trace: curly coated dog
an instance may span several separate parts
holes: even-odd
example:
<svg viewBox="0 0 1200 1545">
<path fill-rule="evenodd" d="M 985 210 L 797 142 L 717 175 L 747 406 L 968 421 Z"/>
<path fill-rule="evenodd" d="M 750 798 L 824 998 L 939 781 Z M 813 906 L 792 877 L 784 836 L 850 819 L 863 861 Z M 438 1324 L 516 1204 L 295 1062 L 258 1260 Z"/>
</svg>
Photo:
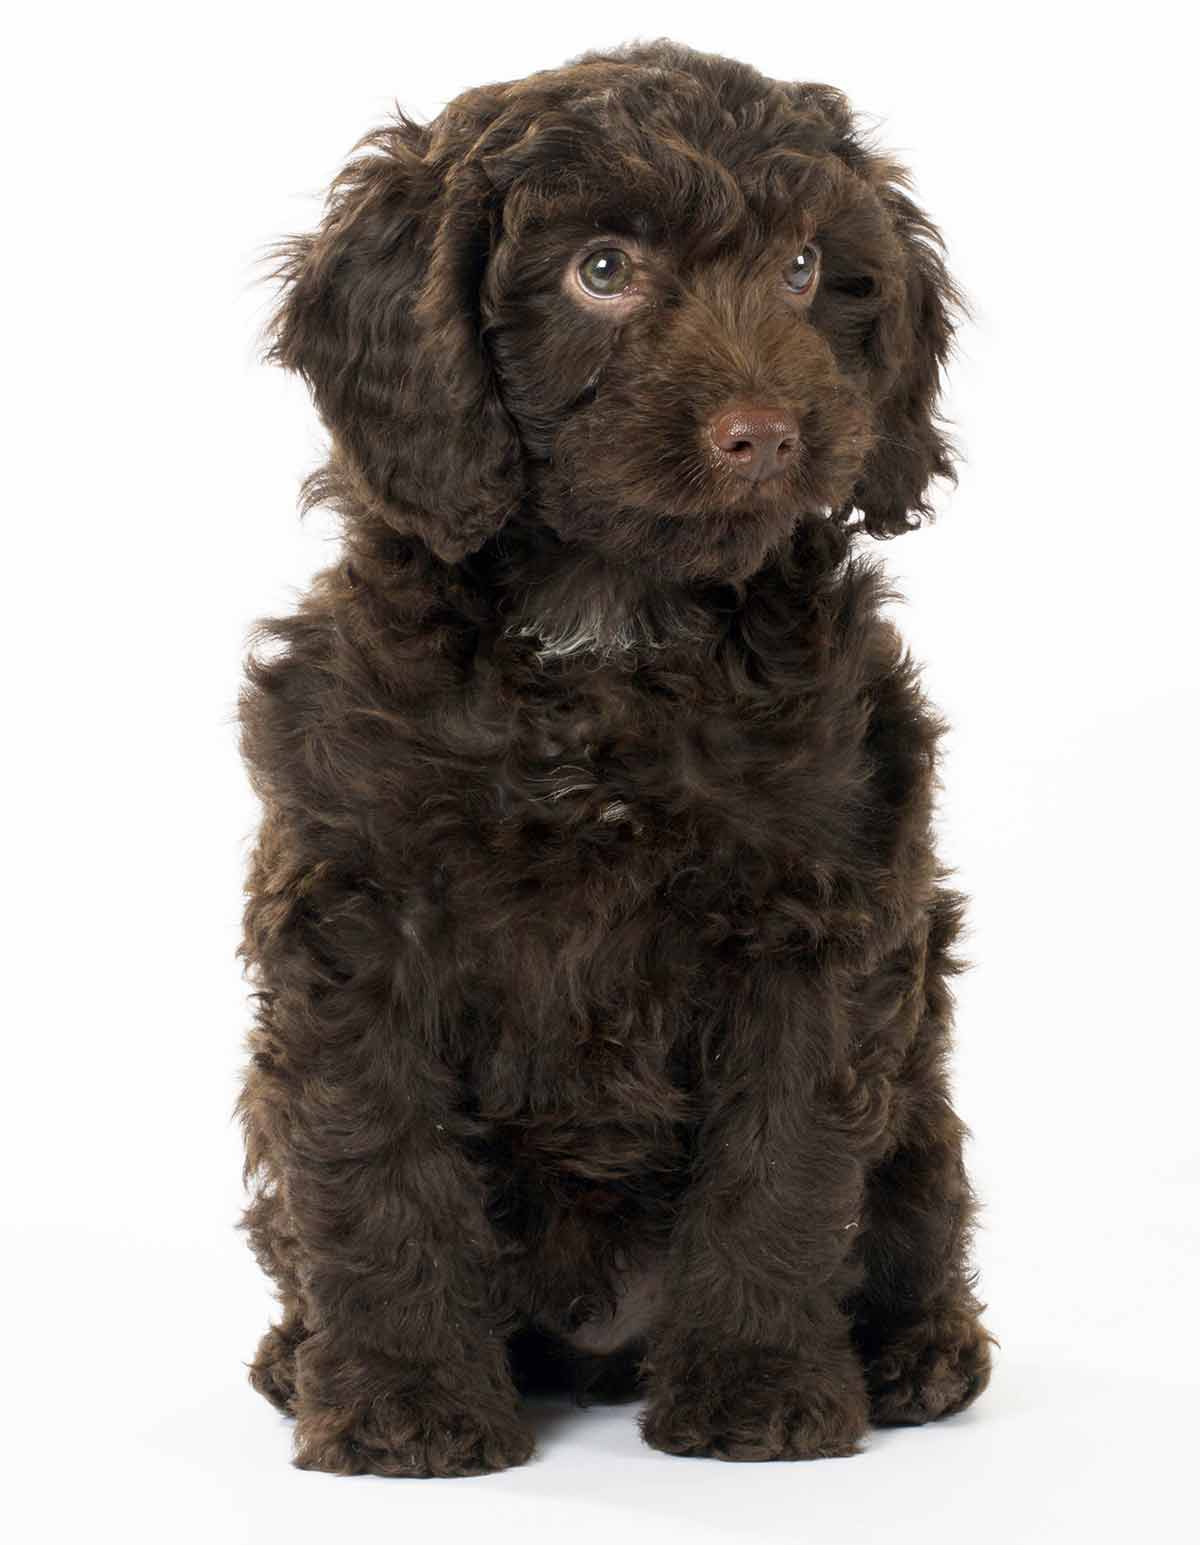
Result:
<svg viewBox="0 0 1200 1545">
<path fill-rule="evenodd" d="M 345 546 L 289 617 L 261 623 L 241 706 L 244 755 L 264 813 L 250 870 L 243 950 L 257 1005 L 240 1110 L 252 1193 L 243 1224 L 282 1304 L 251 1365 L 253 1385 L 295 1420 L 296 1463 L 338 1473 L 460 1476 L 520 1464 L 535 1448 L 521 1395 L 559 1387 L 583 1400 L 645 1397 L 640 1431 L 656 1449 L 739 1461 L 854 1454 L 870 1424 L 920 1423 L 964 1408 L 987 1384 L 990 1354 L 968 1256 L 975 1209 L 945 1069 L 961 899 L 944 885 L 930 834 L 939 722 L 883 609 L 887 588 L 861 547 L 920 523 L 931 478 L 953 472 L 935 407 L 959 302 L 902 170 L 865 144 L 843 95 L 826 85 L 775 83 L 743 65 L 659 42 L 585 56 L 560 69 L 464 93 L 426 127 L 402 117 L 368 136 L 334 184 L 320 229 L 283 245 L 271 355 L 309 385 L 333 445 L 306 495 L 339 511 Z"/>
</svg>

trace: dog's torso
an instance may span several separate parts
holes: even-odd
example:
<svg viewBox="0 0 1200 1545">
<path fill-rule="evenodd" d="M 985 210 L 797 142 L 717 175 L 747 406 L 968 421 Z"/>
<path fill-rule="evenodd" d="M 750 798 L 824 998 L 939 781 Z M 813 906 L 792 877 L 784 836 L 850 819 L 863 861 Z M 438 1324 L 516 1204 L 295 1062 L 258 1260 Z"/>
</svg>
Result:
<svg viewBox="0 0 1200 1545">
<path fill-rule="evenodd" d="M 850 565 L 797 595 L 779 574 L 730 620 L 714 616 L 708 638 L 621 653 L 551 655 L 513 629 L 453 619 L 435 651 L 425 647 L 389 678 L 371 651 L 378 598 L 357 582 L 332 607 L 316 606 L 290 666 L 312 657 L 320 703 L 310 708 L 310 765 L 331 782 L 314 807 L 335 814 L 356 899 L 341 898 L 324 928 L 332 946 L 344 926 L 348 952 L 361 962 L 364 930 L 377 942 L 382 977 L 401 956 L 437 986 L 433 1016 L 410 1032 L 431 1038 L 460 1079 L 460 1134 L 490 1177 L 491 1217 L 514 1249 L 517 1307 L 584 1348 L 604 1349 L 632 1334 L 653 1307 L 656 1273 L 713 1088 L 757 1049 L 738 1039 L 735 1004 L 759 971 L 833 972 L 843 955 L 860 971 L 910 924 L 930 875 L 906 873 L 903 847 L 932 734 L 890 630 L 879 618 L 876 577 Z M 340 765 L 354 766 L 353 786 L 335 786 Z M 331 873 L 306 878 L 314 902 Z"/>
</svg>

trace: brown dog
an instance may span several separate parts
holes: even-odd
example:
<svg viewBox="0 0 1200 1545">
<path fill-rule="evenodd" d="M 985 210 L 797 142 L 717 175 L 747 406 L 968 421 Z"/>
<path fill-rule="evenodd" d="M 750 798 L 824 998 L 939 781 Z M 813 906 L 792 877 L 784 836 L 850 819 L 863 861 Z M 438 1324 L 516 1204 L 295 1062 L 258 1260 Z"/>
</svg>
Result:
<svg viewBox="0 0 1200 1545">
<path fill-rule="evenodd" d="M 521 1463 L 534 1447 L 518 1396 L 556 1382 L 605 1399 L 646 1391 L 645 1440 L 669 1452 L 752 1459 L 851 1454 L 872 1422 L 917 1423 L 963 1408 L 987 1383 L 988 1352 L 967 1260 L 973 1205 L 945 1074 L 959 899 L 941 885 L 929 829 L 938 724 L 881 606 L 885 586 L 853 544 L 916 524 L 932 477 L 952 472 L 934 410 L 955 301 L 934 229 L 909 199 L 901 170 L 862 144 L 843 96 L 826 86 L 773 83 L 742 65 L 663 43 L 584 58 L 560 70 L 463 94 L 426 128 L 402 119 L 372 135 L 335 184 L 321 229 L 286 245 L 272 354 L 307 379 L 334 445 L 307 493 L 341 512 L 346 548 L 291 617 L 266 623 L 243 700 L 244 752 L 265 813 L 250 876 L 244 947 L 259 1006 L 241 1108 L 254 1196 L 244 1222 L 284 1310 L 253 1362 L 254 1385 L 296 1419 L 297 1463 L 344 1473 L 461 1475 Z"/>
</svg>

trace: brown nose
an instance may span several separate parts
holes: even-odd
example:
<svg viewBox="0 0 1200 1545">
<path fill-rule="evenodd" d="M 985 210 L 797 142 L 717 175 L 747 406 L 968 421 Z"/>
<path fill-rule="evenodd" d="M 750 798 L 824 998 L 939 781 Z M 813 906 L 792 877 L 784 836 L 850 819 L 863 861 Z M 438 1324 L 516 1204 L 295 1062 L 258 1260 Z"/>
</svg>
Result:
<svg viewBox="0 0 1200 1545">
<path fill-rule="evenodd" d="M 762 481 L 780 475 L 796 455 L 799 447 L 798 425 L 792 414 L 779 408 L 744 408 L 738 407 L 719 415 L 710 422 L 710 434 L 721 460 L 738 475 L 750 481 Z"/>
</svg>

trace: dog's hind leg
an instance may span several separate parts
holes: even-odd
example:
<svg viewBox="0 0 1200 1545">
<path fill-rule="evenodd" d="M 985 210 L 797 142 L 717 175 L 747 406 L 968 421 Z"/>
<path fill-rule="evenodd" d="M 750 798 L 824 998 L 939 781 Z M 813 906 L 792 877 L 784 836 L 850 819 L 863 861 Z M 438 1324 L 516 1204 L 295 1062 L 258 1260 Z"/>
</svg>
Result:
<svg viewBox="0 0 1200 1545">
<path fill-rule="evenodd" d="M 868 1221 L 861 1243 L 867 1277 L 854 1308 L 855 1338 L 865 1369 L 874 1425 L 915 1425 L 960 1411 L 986 1388 L 990 1371 L 990 1335 L 979 1322 L 980 1309 L 963 1256 L 967 1203 L 957 1138 L 948 1133 L 943 1140 L 927 1146 L 901 1149 L 872 1176 L 865 1210 Z"/>
<path fill-rule="evenodd" d="M 251 1386 L 285 1414 L 292 1414 L 297 1346 L 307 1337 L 301 1306 L 301 1290 L 294 1263 L 295 1242 L 289 1230 L 277 1182 L 265 1163 L 258 1177 L 259 1190 L 244 1212 L 241 1226 L 248 1234 L 255 1254 L 263 1270 L 276 1284 L 283 1311 L 279 1323 L 270 1327 L 260 1341 L 249 1371 Z"/>
<path fill-rule="evenodd" d="M 863 1360 L 874 1425 L 915 1425 L 962 1410 L 982 1392 L 989 1380 L 991 1336 L 981 1324 L 968 1253 L 976 1205 L 961 1155 L 966 1130 L 951 1106 L 945 1073 L 951 1003 L 945 979 L 957 968 L 948 952 L 957 928 L 957 899 L 947 894 L 935 903 L 924 961 L 923 1010 L 899 1077 L 897 1144 L 869 1175 L 857 1252 L 865 1274 L 851 1304 L 855 1341 Z"/>
<path fill-rule="evenodd" d="M 291 1415 L 295 1388 L 296 1349 L 307 1333 L 299 1315 L 288 1311 L 280 1323 L 269 1328 L 260 1341 L 249 1375 L 252 1386 L 284 1414 Z"/>
</svg>

